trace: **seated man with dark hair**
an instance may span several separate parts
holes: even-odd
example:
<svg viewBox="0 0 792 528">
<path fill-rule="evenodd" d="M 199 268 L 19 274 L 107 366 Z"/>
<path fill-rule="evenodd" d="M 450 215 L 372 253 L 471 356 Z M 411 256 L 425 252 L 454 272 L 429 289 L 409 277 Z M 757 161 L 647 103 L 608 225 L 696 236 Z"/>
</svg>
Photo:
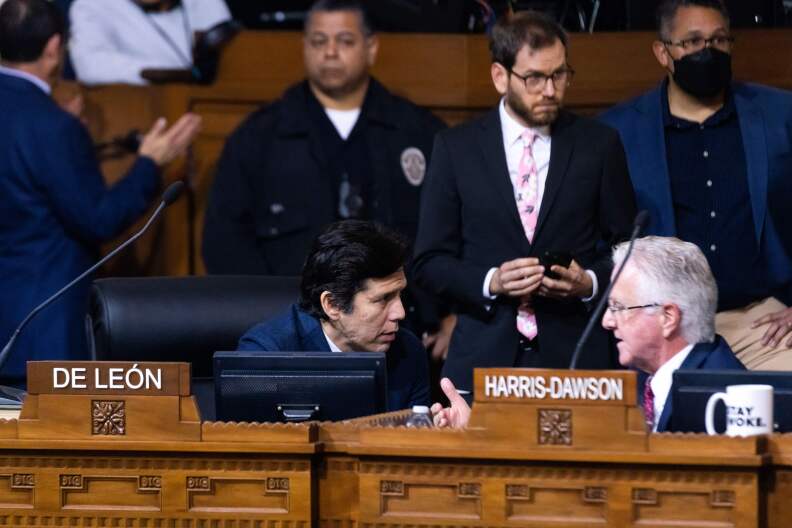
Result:
<svg viewBox="0 0 792 528">
<path fill-rule="evenodd" d="M 239 350 L 256 351 L 320 351 L 347 352 L 358 351 L 387 352 L 388 411 L 429 404 L 428 364 L 425 351 L 419 340 L 410 332 L 398 326 L 406 315 L 400 296 L 407 284 L 403 268 L 408 255 L 408 245 L 400 235 L 376 223 L 350 220 L 331 224 L 315 241 L 303 268 L 300 302 L 283 315 L 255 326 L 240 339 Z"/>
</svg>

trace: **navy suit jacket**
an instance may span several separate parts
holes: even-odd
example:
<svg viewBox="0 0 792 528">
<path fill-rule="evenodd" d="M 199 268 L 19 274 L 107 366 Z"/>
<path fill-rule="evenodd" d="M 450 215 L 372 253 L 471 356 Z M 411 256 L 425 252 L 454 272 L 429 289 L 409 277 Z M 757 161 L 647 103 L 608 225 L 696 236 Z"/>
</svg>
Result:
<svg viewBox="0 0 792 528">
<path fill-rule="evenodd" d="M 28 312 L 94 263 L 100 243 L 118 235 L 146 210 L 160 185 L 159 171 L 151 160 L 140 157 L 127 176 L 110 189 L 106 188 L 96 160 L 92 141 L 83 125 L 73 116 L 60 109 L 46 93 L 29 81 L 0 73 L 0 113 L 3 123 L 0 133 L 0 304 L 0 343 L 4 344 Z M 21 333 L 0 376 L 14 378 L 24 378 L 26 360 L 88 359 L 84 321 L 87 310 L 90 280 L 85 280 L 39 314 Z"/>
<path fill-rule="evenodd" d="M 729 346 L 721 336 L 717 336 L 712 343 L 700 343 L 695 345 L 678 370 L 694 370 L 698 369 L 723 370 L 745 370 L 744 365 L 738 360 Z M 663 432 L 669 430 L 673 410 L 671 396 L 673 392 L 673 388 L 669 393 L 657 426 L 657 432 Z"/>
<path fill-rule="evenodd" d="M 388 400 L 388 412 L 409 408 L 415 405 L 429 405 L 429 382 L 427 354 L 419 340 L 411 332 L 401 328 L 386 354 L 387 366 Z M 248 330 L 239 341 L 238 349 L 246 351 L 292 351 L 299 352 L 322 351 L 331 352 L 319 321 L 314 317 L 302 310 L 295 303 L 289 311 L 273 319 L 261 323 Z"/>
<path fill-rule="evenodd" d="M 756 239 L 767 269 L 771 288 L 789 305 L 792 300 L 792 209 L 792 199 L 792 93 L 759 85 L 734 82 L 731 86 L 744 146 Z M 635 189 L 638 208 L 649 210 L 650 222 L 645 231 L 646 235 L 677 236 L 667 160 L 660 87 L 604 112 L 600 119 L 618 130 L 625 148 L 631 178 Z"/>
</svg>

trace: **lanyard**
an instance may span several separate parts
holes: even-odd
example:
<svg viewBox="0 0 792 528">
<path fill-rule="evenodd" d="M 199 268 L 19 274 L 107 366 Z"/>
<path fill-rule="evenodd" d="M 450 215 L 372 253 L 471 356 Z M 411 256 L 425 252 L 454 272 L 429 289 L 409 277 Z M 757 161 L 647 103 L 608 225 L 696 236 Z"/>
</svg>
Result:
<svg viewBox="0 0 792 528">
<path fill-rule="evenodd" d="M 163 40 L 180 58 L 188 68 L 192 67 L 193 61 L 183 53 L 177 44 L 165 30 L 150 17 L 149 13 L 143 12 L 144 17 L 155 31 L 161 36 Z M 183 4 L 177 9 L 180 9 L 182 13 L 182 17 L 183 25 L 188 45 L 192 43 L 192 33 L 187 16 L 185 4 Z"/>
</svg>

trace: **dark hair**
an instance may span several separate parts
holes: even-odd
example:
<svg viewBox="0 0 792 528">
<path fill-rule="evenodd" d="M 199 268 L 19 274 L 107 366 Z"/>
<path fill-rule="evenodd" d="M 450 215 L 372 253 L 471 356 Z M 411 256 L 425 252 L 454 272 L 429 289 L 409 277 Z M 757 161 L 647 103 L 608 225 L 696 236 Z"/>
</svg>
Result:
<svg viewBox="0 0 792 528">
<path fill-rule="evenodd" d="M 375 30 L 370 17 L 363 3 L 358 0 L 317 0 L 309 10 L 306 16 L 304 27 L 307 28 L 312 17 L 315 13 L 322 12 L 328 12 L 351 11 L 357 12 L 360 18 L 362 33 L 366 36 L 370 36 L 374 34 Z"/>
<path fill-rule="evenodd" d="M 666 41 L 670 36 L 675 16 L 680 8 L 687 7 L 701 7 L 714 9 L 722 15 L 728 24 L 730 20 L 729 14 L 727 8 L 722 0 L 662 0 L 658 6 L 656 12 L 656 21 L 659 38 Z"/>
<path fill-rule="evenodd" d="M 40 58 L 47 43 L 54 35 L 65 36 L 65 21 L 60 11 L 53 3 L 46 0 L 6 0 L 0 7 L 0 60 L 15 63 L 34 62 Z"/>
<path fill-rule="evenodd" d="M 328 319 L 321 305 L 320 296 L 325 291 L 329 291 L 333 305 L 348 314 L 352 311 L 354 295 L 363 289 L 367 278 L 384 278 L 396 272 L 405 265 L 408 255 L 408 245 L 404 237 L 394 231 L 374 222 L 355 220 L 346 220 L 329 225 L 316 239 L 304 265 L 300 290 L 300 307 L 317 318 Z"/>
<path fill-rule="evenodd" d="M 532 50 L 536 50 L 552 46 L 556 41 L 560 41 L 566 49 L 568 45 L 568 38 L 563 28 L 552 18 L 544 13 L 533 11 L 524 11 L 499 19 L 492 31 L 489 44 L 492 61 L 499 63 L 509 70 L 513 67 L 519 51 L 526 45 Z"/>
</svg>

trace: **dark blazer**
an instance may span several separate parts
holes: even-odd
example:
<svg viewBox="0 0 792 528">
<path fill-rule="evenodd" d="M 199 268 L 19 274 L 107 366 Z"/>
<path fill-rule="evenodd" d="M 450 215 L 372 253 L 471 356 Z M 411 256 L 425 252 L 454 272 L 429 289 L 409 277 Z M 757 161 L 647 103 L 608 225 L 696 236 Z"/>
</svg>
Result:
<svg viewBox="0 0 792 528">
<path fill-rule="evenodd" d="M 740 126 L 747 167 L 748 182 L 757 241 L 768 272 L 771 287 L 787 304 L 792 303 L 792 206 L 792 124 L 792 93 L 759 85 L 734 82 L 731 86 Z M 645 234 L 677 236 L 668 170 L 664 129 L 662 113 L 662 85 L 655 89 L 605 112 L 599 119 L 618 130 L 625 147 L 631 176 L 636 193 L 638 207 L 649 211 L 651 219 Z"/>
<path fill-rule="evenodd" d="M 139 158 L 125 178 L 108 190 L 95 158 L 93 144 L 86 129 L 76 118 L 60 109 L 46 93 L 29 81 L 0 73 L 0 114 L 4 123 L 0 132 L 0 314 L 0 342 L 4 343 L 29 311 L 78 275 L 95 262 L 100 243 L 116 237 L 146 210 L 160 186 L 159 170 L 148 158 Z M 85 338 L 85 327 L 90 279 L 86 279 L 36 317 L 20 335 L 0 376 L 16 378 L 25 377 L 25 360 L 87 359 L 89 355 Z"/>
<path fill-rule="evenodd" d="M 616 132 L 600 123 L 562 111 L 552 129 L 551 159 L 533 244 L 528 242 L 519 218 L 506 161 L 499 113 L 497 107 L 483 117 L 438 134 L 423 193 L 415 259 L 415 276 L 422 285 L 456 304 L 459 314 L 444 371 L 458 387 L 471 390 L 473 367 L 514 366 L 519 337 L 516 328 L 517 300 L 502 296 L 493 301 L 484 297 L 482 290 L 486 274 L 492 268 L 515 258 L 541 255 L 546 250 L 569 250 L 583 267 L 596 272 L 600 293 L 608 285 L 611 266 L 609 246 L 629 236 L 636 209 L 623 150 Z M 581 300 L 560 301 L 535 296 L 534 301 L 539 331 L 540 366 L 551 368 L 567 368 L 575 342 L 589 319 L 588 309 Z M 590 368 L 606 368 L 616 365 L 605 330 L 597 327 L 580 364 Z"/>
<path fill-rule="evenodd" d="M 719 334 L 712 343 L 700 343 L 695 345 L 678 370 L 712 369 L 729 370 L 746 370 L 744 365 L 738 360 L 729 346 Z M 668 396 L 657 425 L 657 432 L 663 432 L 668 430 L 673 412 L 671 395 L 673 391 L 673 387 Z"/>
<path fill-rule="evenodd" d="M 429 405 L 429 382 L 427 354 L 420 342 L 413 334 L 401 328 L 387 353 L 388 411 L 394 411 L 409 408 L 415 405 Z M 240 339 L 238 349 L 248 351 L 298 351 L 302 352 L 321 351 L 330 352 L 330 348 L 322 330 L 320 323 L 316 318 L 302 310 L 295 303 L 289 311 L 273 319 L 261 323 L 248 330 Z"/>
<path fill-rule="evenodd" d="M 311 110 L 310 93 L 305 80 L 289 88 L 279 100 L 251 114 L 228 138 L 219 161 L 206 212 L 203 235 L 203 256 L 208 272 L 218 274 L 299 275 L 313 241 L 326 226 L 337 219 L 337 185 L 329 173 L 329 153 L 324 152 L 320 130 Z M 427 111 L 400 97 L 393 95 L 375 79 L 371 79 L 361 119 L 366 119 L 367 130 L 366 145 L 371 168 L 372 203 L 368 207 L 370 219 L 394 228 L 413 240 L 417 229 L 418 211 L 422 180 L 407 181 L 401 156 L 407 149 L 416 148 L 428 159 L 435 133 L 445 127 L 444 123 Z M 431 326 L 437 322 L 437 307 L 411 283 L 408 287 L 405 302 L 409 319 Z"/>
</svg>

